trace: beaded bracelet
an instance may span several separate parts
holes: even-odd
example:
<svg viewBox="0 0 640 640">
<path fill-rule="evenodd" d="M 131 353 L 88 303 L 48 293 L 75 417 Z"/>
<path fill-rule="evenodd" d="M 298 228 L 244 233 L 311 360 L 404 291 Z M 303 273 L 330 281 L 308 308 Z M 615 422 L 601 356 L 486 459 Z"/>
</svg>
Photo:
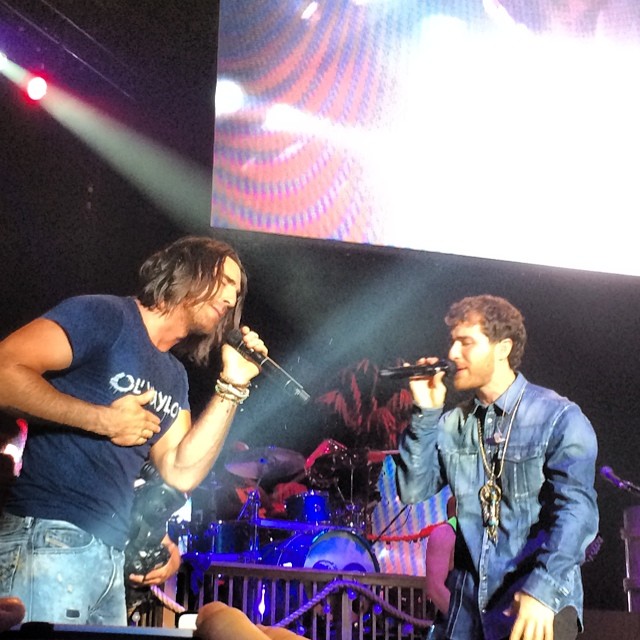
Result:
<svg viewBox="0 0 640 640">
<path fill-rule="evenodd" d="M 227 400 L 236 405 L 242 404 L 244 400 L 235 395 L 228 393 L 222 392 L 216 388 L 216 395 L 223 400 Z"/>
<path fill-rule="evenodd" d="M 218 396 L 235 404 L 238 405 L 242 404 L 247 398 L 249 396 L 250 390 L 248 386 L 243 388 L 238 387 L 222 380 L 218 379 L 215 386 L 215 392 Z"/>
<path fill-rule="evenodd" d="M 219 376 L 218 381 L 224 384 L 229 385 L 238 389 L 244 390 L 248 388 L 251 384 L 252 383 L 248 382 L 244 384 L 240 384 L 232 382 L 221 376 Z"/>
</svg>

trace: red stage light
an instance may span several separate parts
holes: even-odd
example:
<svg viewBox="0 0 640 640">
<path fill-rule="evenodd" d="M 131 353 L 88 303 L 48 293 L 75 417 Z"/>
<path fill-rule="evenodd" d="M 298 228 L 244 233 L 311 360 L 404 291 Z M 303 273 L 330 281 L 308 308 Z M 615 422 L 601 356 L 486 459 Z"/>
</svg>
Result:
<svg viewBox="0 0 640 640">
<path fill-rule="evenodd" d="M 32 100 L 37 101 L 41 100 L 45 96 L 47 92 L 47 83 L 42 77 L 38 76 L 33 76 L 27 84 L 27 94 Z"/>
</svg>

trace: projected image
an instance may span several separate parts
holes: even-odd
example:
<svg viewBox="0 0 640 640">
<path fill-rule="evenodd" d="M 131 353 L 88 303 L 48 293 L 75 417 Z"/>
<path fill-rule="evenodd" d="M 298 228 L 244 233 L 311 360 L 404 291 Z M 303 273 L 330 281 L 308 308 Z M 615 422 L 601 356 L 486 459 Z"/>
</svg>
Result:
<svg viewBox="0 0 640 640">
<path fill-rule="evenodd" d="M 635 78 L 640 58 L 640 5 L 634 0 L 483 0 L 450 1 L 398 0 L 287 1 L 221 0 L 211 224 L 222 227 L 640 275 L 628 223 L 640 209 L 640 194 L 636 187 L 636 149 L 640 148 L 640 87 Z"/>
</svg>

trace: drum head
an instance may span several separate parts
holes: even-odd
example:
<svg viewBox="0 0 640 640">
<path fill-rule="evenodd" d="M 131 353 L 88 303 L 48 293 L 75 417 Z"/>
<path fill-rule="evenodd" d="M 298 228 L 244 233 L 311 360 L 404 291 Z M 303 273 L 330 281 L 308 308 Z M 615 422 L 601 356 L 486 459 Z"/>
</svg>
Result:
<svg viewBox="0 0 640 640">
<path fill-rule="evenodd" d="M 304 567 L 304 563 L 311 543 L 314 536 L 306 533 L 299 533 L 283 541 L 273 543 L 265 546 L 262 551 L 261 556 L 261 563 L 266 565 L 286 567 L 287 568 L 297 568 Z"/>
<path fill-rule="evenodd" d="M 379 572 L 379 566 L 378 561 L 367 542 L 352 532 L 340 530 L 328 530 L 318 535 L 313 539 L 303 566 L 307 568 L 336 571 Z"/>
<path fill-rule="evenodd" d="M 332 574 L 349 571 L 371 573 L 379 573 L 379 564 L 367 541 L 350 531 L 333 529 L 328 529 L 318 534 L 300 533 L 293 536 L 288 539 L 266 547 L 261 559 L 263 564 L 295 568 L 306 568 L 331 571 Z M 271 625 L 275 624 L 309 601 L 313 594 L 308 592 L 310 585 L 295 579 L 287 583 L 275 578 L 270 586 L 265 578 L 256 609 L 265 612 L 261 619 L 263 624 Z M 329 596 L 324 606 L 316 605 L 317 613 L 322 616 L 327 615 L 326 607 L 339 609 L 339 597 Z M 352 606 L 365 606 L 360 602 Z"/>
<path fill-rule="evenodd" d="M 295 568 L 307 568 L 334 571 L 379 572 L 379 563 L 368 542 L 356 534 L 345 530 L 329 529 L 318 534 L 302 533 L 297 534 L 285 540 L 265 547 L 261 559 L 262 564 Z"/>
</svg>

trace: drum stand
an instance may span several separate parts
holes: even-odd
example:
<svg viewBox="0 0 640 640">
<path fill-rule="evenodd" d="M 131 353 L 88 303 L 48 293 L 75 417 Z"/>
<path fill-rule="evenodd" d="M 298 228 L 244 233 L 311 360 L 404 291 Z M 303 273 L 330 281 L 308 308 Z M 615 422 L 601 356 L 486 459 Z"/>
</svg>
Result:
<svg viewBox="0 0 640 640">
<path fill-rule="evenodd" d="M 348 501 L 339 486 L 338 479 L 334 478 L 332 483 L 344 507 L 345 515 L 341 524 L 361 534 L 365 534 L 368 527 L 366 509 L 355 503 L 354 498 L 354 482 L 355 466 L 351 465 L 349 468 L 350 473 L 349 498 Z"/>
<path fill-rule="evenodd" d="M 251 528 L 249 540 L 249 561 L 254 564 L 259 560 L 259 537 L 258 532 L 259 514 L 259 510 L 261 506 L 261 502 L 258 485 L 256 488 L 248 492 L 247 499 L 236 520 L 248 519 Z"/>
</svg>

